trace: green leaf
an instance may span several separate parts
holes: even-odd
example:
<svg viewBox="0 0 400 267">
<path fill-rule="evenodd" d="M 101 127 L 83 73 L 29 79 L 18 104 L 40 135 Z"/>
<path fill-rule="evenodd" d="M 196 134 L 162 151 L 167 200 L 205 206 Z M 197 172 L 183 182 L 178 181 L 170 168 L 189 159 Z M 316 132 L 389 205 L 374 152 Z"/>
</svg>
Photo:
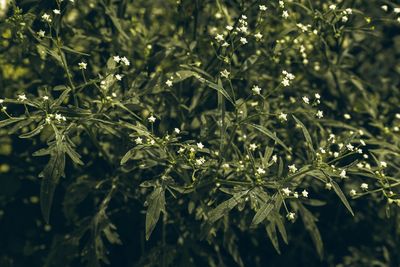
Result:
<svg viewBox="0 0 400 267">
<path fill-rule="evenodd" d="M 123 156 L 123 157 L 120 162 L 121 165 L 123 165 L 133 156 L 136 151 L 136 147 L 131 149 Z"/>
<path fill-rule="evenodd" d="M 353 217 L 354 215 L 354 213 L 347 199 L 337 183 L 333 180 L 330 181 L 333 186 L 335 192 L 338 196 L 345 206 L 349 211 L 352 215 Z"/>
<path fill-rule="evenodd" d="M 84 165 L 84 163 L 80 160 L 81 156 L 73 149 L 71 145 L 65 143 L 64 145 L 65 151 L 72 160 L 74 162 L 79 165 Z"/>
<path fill-rule="evenodd" d="M 57 149 L 54 151 L 52 151 L 50 159 L 48 163 L 45 167 L 43 171 L 38 176 L 43 178 L 41 183 L 40 198 L 41 210 L 44 218 L 47 223 L 49 223 L 50 213 L 51 208 L 54 194 L 55 190 L 61 176 L 64 176 L 65 160 L 65 152 L 61 149 Z"/>
<path fill-rule="evenodd" d="M 58 98 L 58 99 L 54 101 L 55 102 L 51 105 L 52 109 L 53 107 L 57 107 L 60 106 L 69 95 L 70 91 L 71 93 L 71 88 L 67 87 L 68 88 L 64 90 Z"/>
<path fill-rule="evenodd" d="M 260 125 L 258 125 L 250 123 L 246 125 L 248 125 L 254 128 L 267 136 L 273 140 L 278 144 L 280 145 L 291 154 L 291 152 L 287 146 L 274 134 L 266 128 Z"/>
<path fill-rule="evenodd" d="M 267 234 L 273 245 L 278 254 L 282 253 L 280 251 L 278 239 L 276 230 L 276 226 L 274 222 L 270 222 L 266 227 Z"/>
<path fill-rule="evenodd" d="M 292 115 L 297 124 L 301 127 L 302 131 L 307 143 L 311 150 L 315 153 L 314 146 L 313 148 L 313 143 L 310 135 L 307 129 L 303 123 L 293 115 Z"/>
<path fill-rule="evenodd" d="M 301 203 L 298 203 L 299 210 L 305 227 L 308 232 L 309 232 L 318 254 L 321 259 L 323 258 L 323 244 L 321 236 L 318 228 L 316 225 L 315 221 L 317 221 L 317 220 L 309 210 L 304 207 Z"/>
<path fill-rule="evenodd" d="M 146 240 L 149 240 L 150 236 L 156 225 L 159 219 L 161 211 L 165 213 L 165 189 L 161 186 L 157 186 L 154 190 L 150 195 L 148 199 L 148 206 L 149 204 L 146 214 Z"/>
<path fill-rule="evenodd" d="M 234 194 L 231 198 L 221 203 L 214 209 L 210 211 L 208 215 L 209 221 L 210 223 L 214 223 L 225 215 L 229 213 L 235 206 L 239 204 L 241 198 L 248 193 L 249 190 L 245 190 Z"/>
<path fill-rule="evenodd" d="M 40 134 L 44 127 L 43 123 L 42 125 L 40 125 L 33 130 L 27 133 L 23 134 L 22 134 L 18 137 L 23 138 L 30 138 L 35 136 L 39 134 Z"/>
<path fill-rule="evenodd" d="M 0 128 L 2 128 L 14 123 L 21 121 L 27 118 L 23 117 L 19 117 L 17 118 L 11 118 L 3 120 L 0 121 Z"/>
<path fill-rule="evenodd" d="M 226 90 L 223 88 L 222 83 L 220 79 L 218 79 L 218 84 L 214 83 L 203 78 L 199 76 L 195 76 L 200 82 L 204 83 L 209 87 L 219 92 L 229 101 L 234 105 L 234 102 Z"/>
<path fill-rule="evenodd" d="M 274 215 L 275 222 L 278 229 L 282 237 L 282 238 L 286 244 L 288 244 L 288 240 L 287 233 L 285 228 L 283 219 L 282 218 L 279 213 L 275 216 Z"/>
<path fill-rule="evenodd" d="M 267 201 L 262 205 L 253 218 L 252 223 L 251 221 L 251 226 L 255 226 L 265 220 L 272 210 L 273 210 L 274 206 L 277 196 L 277 194 L 274 194 L 271 199 Z"/>
</svg>

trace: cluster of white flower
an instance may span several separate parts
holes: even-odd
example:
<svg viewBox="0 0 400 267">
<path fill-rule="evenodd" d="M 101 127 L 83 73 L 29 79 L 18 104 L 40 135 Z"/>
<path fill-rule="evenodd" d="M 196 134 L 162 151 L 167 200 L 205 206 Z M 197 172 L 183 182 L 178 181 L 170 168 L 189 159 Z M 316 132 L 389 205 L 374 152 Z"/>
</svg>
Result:
<svg viewBox="0 0 400 267">
<path fill-rule="evenodd" d="M 130 65 L 130 61 L 124 56 L 125 57 L 121 57 L 117 55 L 118 56 L 113 56 L 113 60 L 117 63 L 121 63 L 120 62 L 126 66 L 129 66 Z"/>
<path fill-rule="evenodd" d="M 341 19 L 343 23 L 346 23 L 348 20 L 348 16 L 352 14 L 353 12 L 351 8 L 347 8 L 341 12 L 342 19 L 341 17 Z"/>
<path fill-rule="evenodd" d="M 64 122 L 66 121 L 66 117 L 58 113 L 54 114 L 48 114 L 45 119 L 45 120 L 47 124 L 51 124 L 53 120 L 54 121 L 55 119 L 55 122 L 59 123 Z"/>
<path fill-rule="evenodd" d="M 289 13 L 288 12 L 285 8 L 285 4 L 284 1 L 279 1 L 279 7 L 283 9 L 282 13 L 282 17 L 285 19 L 287 19 L 289 17 Z"/>
<path fill-rule="evenodd" d="M 291 73 L 290 73 L 285 70 L 282 71 L 283 77 L 283 78 L 281 82 L 282 85 L 286 87 L 290 85 L 290 83 L 294 78 L 295 80 L 295 76 Z"/>
</svg>

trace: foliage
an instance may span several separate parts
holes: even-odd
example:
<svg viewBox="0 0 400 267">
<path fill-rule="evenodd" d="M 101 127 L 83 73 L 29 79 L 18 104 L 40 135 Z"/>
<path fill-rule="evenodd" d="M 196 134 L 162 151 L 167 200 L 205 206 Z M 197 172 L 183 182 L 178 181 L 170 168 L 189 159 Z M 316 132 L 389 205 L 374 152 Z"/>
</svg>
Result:
<svg viewBox="0 0 400 267">
<path fill-rule="evenodd" d="M 313 1 L 161 0 L 146 1 L 106 0 L 4 1 L 0 2 L 0 158 L 0 266 L 225 266 L 396 266 L 400 264 L 399 246 L 400 164 L 399 53 L 400 4 L 395 1 Z"/>
</svg>

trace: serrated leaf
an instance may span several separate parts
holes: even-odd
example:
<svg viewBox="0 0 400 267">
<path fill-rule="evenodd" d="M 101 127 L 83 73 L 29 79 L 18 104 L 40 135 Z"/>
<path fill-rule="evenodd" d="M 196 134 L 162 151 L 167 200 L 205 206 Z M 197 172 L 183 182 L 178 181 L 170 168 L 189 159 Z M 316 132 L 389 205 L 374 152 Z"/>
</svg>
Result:
<svg viewBox="0 0 400 267">
<path fill-rule="evenodd" d="M 52 151 L 50 159 L 48 163 L 43 170 L 39 175 L 42 179 L 40 194 L 40 198 L 41 210 L 44 218 L 47 223 L 49 223 L 50 213 L 51 208 L 54 194 L 55 190 L 61 176 L 64 176 L 65 160 L 65 155 L 64 151 L 60 149 L 56 149 L 55 151 Z"/>
<path fill-rule="evenodd" d="M 291 154 L 291 152 L 287 146 L 283 143 L 281 139 L 280 139 L 274 134 L 271 131 L 264 127 L 263 126 L 250 123 L 246 125 L 248 125 L 254 128 L 267 136 L 273 140 L 278 144 L 280 145 Z"/>
<path fill-rule="evenodd" d="M 264 221 L 273 209 L 274 207 L 275 201 L 277 197 L 277 194 L 274 194 L 269 200 L 264 203 L 256 213 L 251 223 L 251 226 L 255 226 L 260 223 Z"/>
<path fill-rule="evenodd" d="M 148 206 L 149 204 L 146 214 L 146 240 L 149 240 L 150 236 L 156 225 L 159 219 L 161 212 L 165 212 L 165 189 L 161 186 L 157 186 L 151 194 L 148 199 Z"/>
<path fill-rule="evenodd" d="M 330 181 L 333 186 L 335 192 L 338 196 L 342 202 L 352 215 L 353 217 L 354 215 L 354 213 L 347 199 L 344 194 L 340 188 L 340 186 L 333 180 Z"/>
<path fill-rule="evenodd" d="M 244 195 L 248 193 L 249 190 L 245 190 L 234 194 L 231 198 L 221 203 L 214 209 L 210 211 L 208 215 L 209 221 L 210 223 L 214 223 L 225 215 L 229 213 L 235 206 L 239 204 L 240 200 Z"/>
</svg>

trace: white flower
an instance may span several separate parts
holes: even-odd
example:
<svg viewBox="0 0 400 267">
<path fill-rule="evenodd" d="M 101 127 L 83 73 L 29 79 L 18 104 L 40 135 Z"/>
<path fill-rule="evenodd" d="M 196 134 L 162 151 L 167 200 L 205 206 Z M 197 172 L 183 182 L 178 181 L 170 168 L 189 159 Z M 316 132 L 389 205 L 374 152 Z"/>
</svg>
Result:
<svg viewBox="0 0 400 267">
<path fill-rule="evenodd" d="M 224 36 L 221 34 L 217 34 L 215 37 L 215 38 L 217 42 L 221 42 L 224 41 Z"/>
<path fill-rule="evenodd" d="M 261 88 L 256 85 L 254 85 L 252 89 L 254 95 L 255 94 L 260 94 L 261 92 Z"/>
<path fill-rule="evenodd" d="M 277 156 L 278 155 L 273 155 L 272 157 L 272 161 L 276 163 L 278 159 Z"/>
<path fill-rule="evenodd" d="M 152 114 L 148 119 L 148 120 L 150 123 L 154 123 L 156 120 L 156 119 Z"/>
<path fill-rule="evenodd" d="M 18 100 L 21 101 L 26 101 L 27 99 L 26 95 L 25 94 L 22 94 L 18 95 Z"/>
<path fill-rule="evenodd" d="M 354 146 L 351 144 L 347 144 L 346 147 L 349 151 L 354 151 Z"/>
<path fill-rule="evenodd" d="M 220 72 L 221 76 L 225 78 L 229 78 L 230 72 L 225 69 L 224 70 Z"/>
<path fill-rule="evenodd" d="M 387 163 L 385 161 L 381 161 L 380 163 L 380 167 L 385 168 L 387 167 Z"/>
<path fill-rule="evenodd" d="M 122 63 L 126 66 L 129 66 L 130 64 L 129 60 L 128 60 L 125 56 L 121 58 Z"/>
<path fill-rule="evenodd" d="M 309 103 L 309 98 L 307 96 L 303 96 L 302 99 L 304 102 L 304 103 L 309 104 L 310 102 Z"/>
<path fill-rule="evenodd" d="M 255 151 L 257 147 L 258 146 L 254 143 L 250 144 L 250 149 L 251 151 Z"/>
<path fill-rule="evenodd" d="M 83 69 L 82 70 L 87 68 L 87 63 L 83 62 L 79 62 L 81 63 L 78 63 L 79 69 Z"/>
<path fill-rule="evenodd" d="M 344 118 L 347 120 L 351 119 L 351 115 L 346 113 L 345 115 L 344 113 Z"/>
<path fill-rule="evenodd" d="M 204 147 L 204 145 L 200 142 L 196 144 L 198 145 L 197 146 L 199 149 L 203 149 Z"/>
<path fill-rule="evenodd" d="M 321 98 L 320 94 L 316 93 L 315 92 L 315 97 L 316 99 L 320 99 Z"/>
<path fill-rule="evenodd" d="M 287 121 L 287 114 L 286 114 L 282 112 L 281 112 L 278 117 L 281 121 Z"/>
<path fill-rule="evenodd" d="M 294 198 L 298 198 L 299 196 L 298 192 L 294 192 L 293 195 Z"/>
<path fill-rule="evenodd" d="M 289 212 L 286 216 L 288 220 L 293 221 L 295 218 L 295 213 L 293 212 Z"/>
<path fill-rule="evenodd" d="M 48 96 L 44 96 L 41 98 L 45 101 L 49 100 L 49 97 Z"/>
<path fill-rule="evenodd" d="M 0 99 L 0 104 L 3 104 L 4 103 L 4 99 Z"/>
<path fill-rule="evenodd" d="M 288 79 L 284 78 L 281 83 L 282 83 L 282 85 L 286 87 L 290 85 L 290 81 Z"/>
<path fill-rule="evenodd" d="M 340 155 L 339 154 L 338 152 L 334 152 L 333 154 L 334 158 L 336 158 Z"/>
<path fill-rule="evenodd" d="M 343 16 L 341 20 L 342 20 L 343 24 L 344 23 L 348 21 L 348 17 L 347 16 Z"/>
<path fill-rule="evenodd" d="M 385 11 L 385 12 L 388 11 L 388 6 L 387 5 L 383 5 L 382 4 L 381 9 Z"/>
<path fill-rule="evenodd" d="M 352 197 L 356 195 L 357 194 L 356 190 L 352 189 L 351 191 L 350 189 L 350 196 L 352 196 Z"/>
<path fill-rule="evenodd" d="M 45 37 L 45 31 L 43 30 L 39 30 L 37 33 L 38 36 L 42 38 Z"/>
<path fill-rule="evenodd" d="M 233 29 L 234 28 L 230 25 L 227 25 L 226 28 L 228 31 L 232 31 Z"/>
<path fill-rule="evenodd" d="M 257 173 L 260 175 L 262 175 L 266 173 L 264 169 L 260 167 L 257 169 Z"/>
<path fill-rule="evenodd" d="M 51 19 L 49 14 L 45 13 L 44 13 L 41 18 L 42 18 L 42 20 L 46 22 L 51 23 L 52 20 Z"/>
<path fill-rule="evenodd" d="M 183 153 L 185 150 L 185 149 L 186 148 L 183 147 L 179 148 L 178 153 L 179 154 Z"/>
<path fill-rule="evenodd" d="M 298 170 L 296 166 L 294 165 L 296 164 L 293 164 L 288 166 L 290 172 L 293 173 L 294 173 Z"/>
<path fill-rule="evenodd" d="M 117 63 L 118 63 L 122 60 L 121 59 L 117 54 L 117 56 L 113 56 L 113 60 Z"/>
<path fill-rule="evenodd" d="M 240 40 L 240 42 L 244 45 L 248 43 L 247 39 L 245 37 L 241 37 Z"/>
<path fill-rule="evenodd" d="M 122 80 L 122 76 L 120 74 L 116 74 L 115 77 L 118 81 L 121 81 Z"/>
<path fill-rule="evenodd" d="M 266 11 L 267 9 L 268 8 L 264 5 L 259 5 L 260 12 L 261 11 Z"/>
<path fill-rule="evenodd" d="M 289 196 L 291 192 L 291 190 L 290 189 L 286 187 L 287 188 L 283 188 L 282 191 L 282 192 L 285 196 Z"/>
<path fill-rule="evenodd" d="M 302 196 L 306 198 L 307 198 L 309 193 L 308 192 L 308 191 L 304 189 L 302 192 Z"/>
<path fill-rule="evenodd" d="M 180 133 L 180 129 L 179 128 L 175 128 L 174 131 L 177 135 L 178 134 Z"/>
<path fill-rule="evenodd" d="M 172 81 L 168 79 L 166 82 L 165 82 L 168 87 L 172 87 L 173 86 L 173 82 Z"/>
<path fill-rule="evenodd" d="M 328 190 L 332 190 L 330 189 L 334 186 L 330 183 L 326 183 L 325 186 L 325 188 Z"/>
<path fill-rule="evenodd" d="M 323 118 L 323 111 L 319 110 L 318 110 L 316 114 L 316 117 L 320 118 L 319 119 Z"/>
<path fill-rule="evenodd" d="M 289 17 L 289 14 L 287 10 L 284 10 L 282 14 L 282 16 L 285 20 L 286 19 Z"/>
<path fill-rule="evenodd" d="M 394 13 L 398 14 L 399 12 L 400 14 L 400 8 L 398 7 L 393 9 Z"/>
<path fill-rule="evenodd" d="M 196 159 L 196 164 L 199 165 L 199 166 L 204 164 L 205 163 L 205 159 L 206 158 L 202 157 L 198 159 Z"/>
<path fill-rule="evenodd" d="M 353 10 L 350 8 L 346 8 L 345 10 L 345 14 L 346 13 L 350 15 L 352 14 Z"/>
<path fill-rule="evenodd" d="M 261 38 L 262 40 L 263 35 L 259 32 L 254 35 L 256 39 L 260 40 Z"/>
<path fill-rule="evenodd" d="M 58 14 L 57 15 L 61 14 L 61 11 L 59 9 L 55 9 L 53 10 L 54 14 Z"/>
<path fill-rule="evenodd" d="M 283 1 L 279 1 L 279 6 L 282 8 L 284 8 L 284 2 Z"/>
<path fill-rule="evenodd" d="M 342 170 L 340 174 L 339 175 L 342 179 L 346 178 L 346 170 Z"/>
<path fill-rule="evenodd" d="M 362 190 L 368 190 L 368 184 L 366 183 L 362 183 L 360 187 Z"/>
<path fill-rule="evenodd" d="M 330 11 L 331 10 L 335 10 L 336 9 L 336 5 L 333 4 L 329 6 Z"/>
</svg>

